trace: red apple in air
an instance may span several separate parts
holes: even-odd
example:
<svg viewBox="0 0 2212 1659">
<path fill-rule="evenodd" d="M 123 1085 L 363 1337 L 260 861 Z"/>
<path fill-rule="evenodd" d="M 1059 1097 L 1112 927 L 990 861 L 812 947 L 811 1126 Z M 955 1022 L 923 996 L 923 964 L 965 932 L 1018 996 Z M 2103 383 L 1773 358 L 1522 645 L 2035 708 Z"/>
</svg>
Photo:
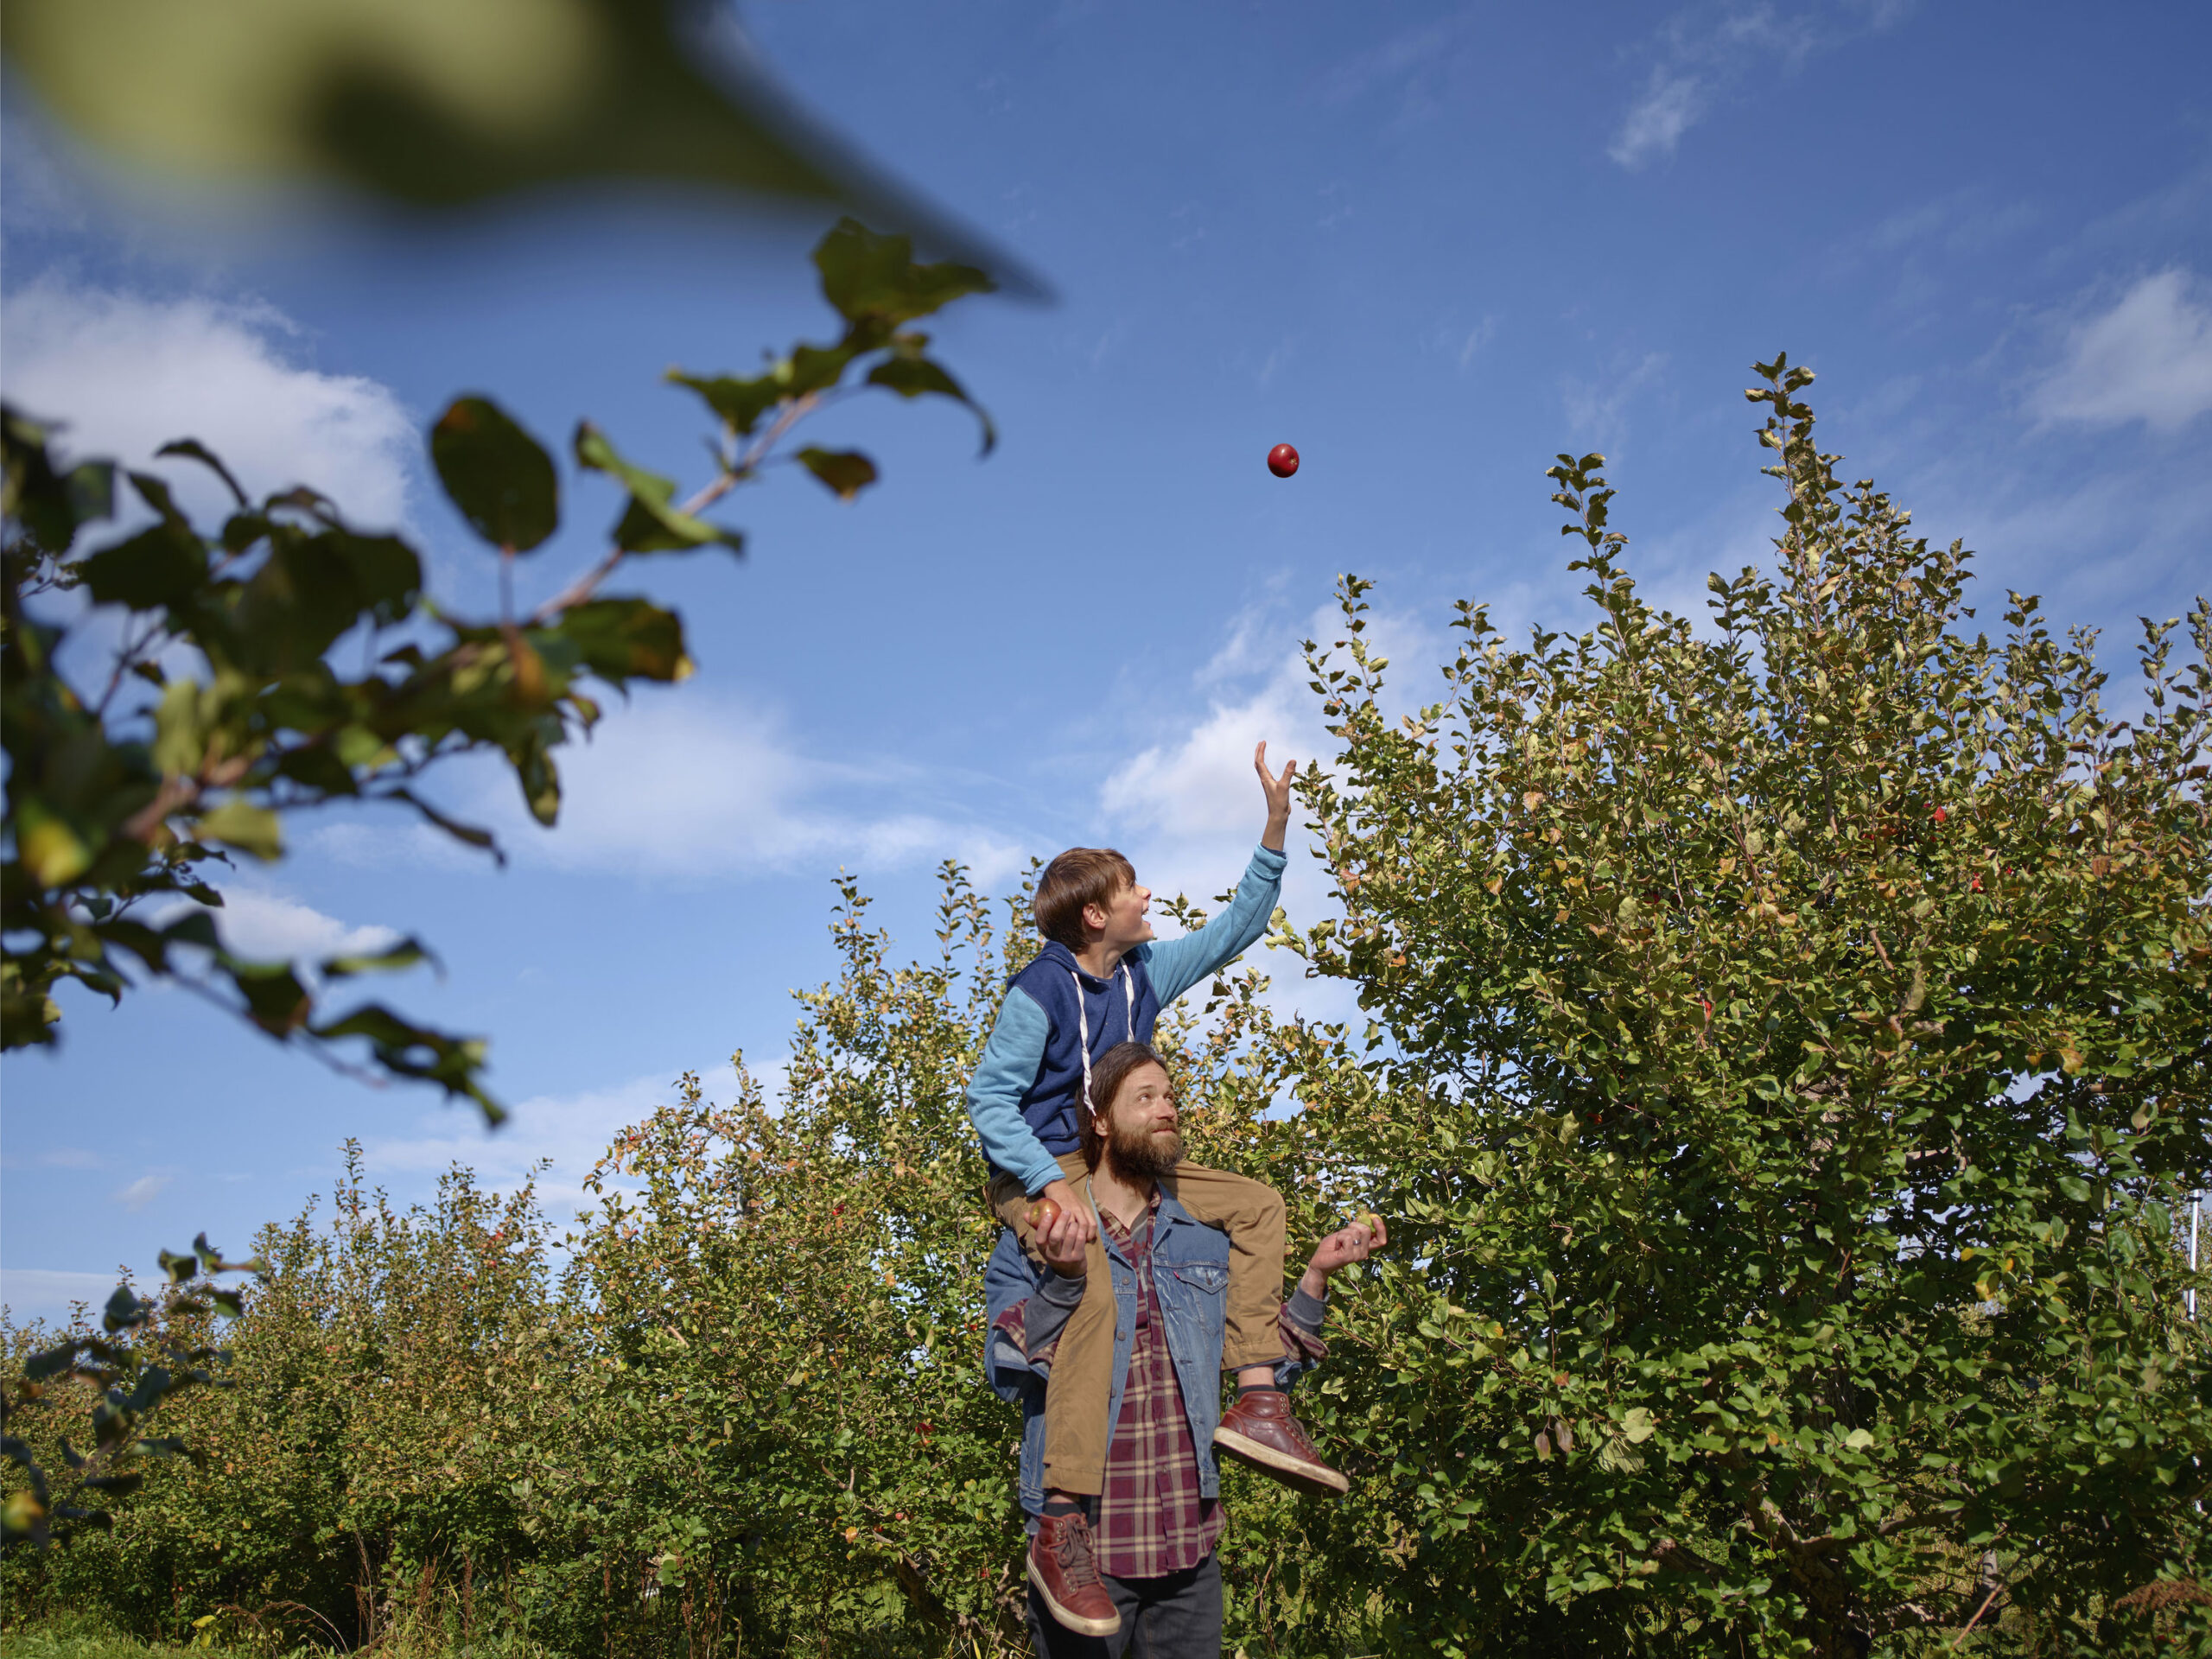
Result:
<svg viewBox="0 0 2212 1659">
<path fill-rule="evenodd" d="M 1268 452 L 1267 461 L 1269 470 L 1278 478 L 1288 478 L 1299 470 L 1300 458 L 1297 450 L 1289 443 L 1279 443 Z"/>
</svg>

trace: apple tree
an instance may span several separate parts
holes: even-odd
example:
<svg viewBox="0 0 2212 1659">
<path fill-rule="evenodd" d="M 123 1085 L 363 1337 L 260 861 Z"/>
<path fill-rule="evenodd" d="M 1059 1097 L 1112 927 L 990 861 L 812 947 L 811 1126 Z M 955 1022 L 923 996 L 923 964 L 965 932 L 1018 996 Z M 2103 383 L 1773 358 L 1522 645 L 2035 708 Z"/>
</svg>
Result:
<svg viewBox="0 0 2212 1659">
<path fill-rule="evenodd" d="M 1308 655 L 1340 754 L 1305 785 L 1343 915 L 1289 936 L 1315 975 L 1356 988 L 1373 1041 L 1307 1039 L 1302 1115 L 1280 1128 L 1318 1192 L 1390 1209 L 1397 1247 L 1349 1321 L 1364 1361 L 1331 1379 L 1332 1435 L 1360 1480 L 1312 1573 L 1353 1605 L 1370 1588 L 1394 1641 L 1443 1653 L 1639 1651 L 1851 1655 L 1997 1627 L 2044 1651 L 2111 1651 L 2154 1631 L 2208 1633 L 2202 1503 L 2212 1468 L 2212 1355 L 2186 1314 L 2176 1214 L 2212 1173 L 2212 845 L 2202 782 L 2212 720 L 2212 612 L 2145 627 L 2135 682 L 2116 709 L 2090 632 L 2055 633 L 2033 595 L 2008 594 L 1994 639 L 1967 604 L 1971 555 L 1917 537 L 1904 510 L 1815 446 L 1803 369 L 1777 358 L 1751 391 L 1783 497 L 1775 569 L 1713 577 L 1709 624 L 1655 609 L 1636 591 L 1597 456 L 1562 456 L 1550 473 L 1596 615 L 1590 632 L 1509 644 L 1480 604 L 1462 604 L 1438 699 L 1393 718 L 1383 658 L 1365 643 L 1367 581 L 1343 582 L 1344 638 Z"/>
</svg>

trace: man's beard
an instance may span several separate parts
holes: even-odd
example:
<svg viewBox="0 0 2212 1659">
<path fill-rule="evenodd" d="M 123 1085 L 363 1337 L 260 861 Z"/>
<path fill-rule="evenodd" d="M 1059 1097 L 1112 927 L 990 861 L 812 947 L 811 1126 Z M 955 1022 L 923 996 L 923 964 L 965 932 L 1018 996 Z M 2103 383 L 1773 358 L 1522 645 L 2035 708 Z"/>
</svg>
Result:
<svg viewBox="0 0 2212 1659">
<path fill-rule="evenodd" d="M 1116 1124 L 1109 1138 L 1107 1151 L 1119 1176 L 1134 1180 L 1155 1180 L 1171 1173 L 1182 1159 L 1184 1148 L 1181 1136 L 1176 1132 L 1154 1133 L 1147 1129 L 1125 1130 Z"/>
</svg>

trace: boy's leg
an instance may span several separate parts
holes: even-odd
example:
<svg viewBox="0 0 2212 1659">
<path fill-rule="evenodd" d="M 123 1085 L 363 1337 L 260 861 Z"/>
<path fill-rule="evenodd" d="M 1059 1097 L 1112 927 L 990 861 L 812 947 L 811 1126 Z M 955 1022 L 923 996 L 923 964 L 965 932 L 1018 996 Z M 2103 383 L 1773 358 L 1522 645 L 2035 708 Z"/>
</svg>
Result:
<svg viewBox="0 0 2212 1659">
<path fill-rule="evenodd" d="M 1045 1483 L 1048 1489 L 1079 1496 L 1100 1494 L 1108 1446 L 1107 1408 L 1110 1396 L 1116 1309 L 1109 1263 L 1102 1243 L 1095 1240 L 1088 1247 L 1084 1297 L 1062 1332 L 1055 1349 L 1046 1405 Z M 1017 1179 L 1002 1174 L 992 1181 L 991 1206 L 1033 1263 L 1048 1271 L 1036 1250 L 1025 1213 L 1030 1201 Z M 1058 1160 L 1070 1185 L 1084 1192 L 1089 1173 L 1079 1154 L 1068 1154 Z"/>
<path fill-rule="evenodd" d="M 1285 1280 L 1286 1212 L 1283 1200 L 1271 1187 L 1247 1177 L 1186 1163 L 1179 1164 L 1161 1183 L 1196 1221 L 1221 1228 L 1229 1236 L 1231 1249 L 1226 1297 L 1223 1370 L 1274 1364 L 1285 1357 L 1278 1321 Z"/>
<path fill-rule="evenodd" d="M 1290 1410 L 1287 1400 L 1276 1386 L 1271 1366 L 1284 1357 L 1279 1321 L 1286 1254 L 1286 1213 L 1282 1198 L 1264 1184 L 1228 1173 L 1182 1163 L 1163 1182 L 1195 1220 L 1225 1230 L 1232 1247 L 1226 1294 L 1224 1370 L 1240 1372 L 1238 1395 L 1216 1428 L 1215 1449 L 1230 1453 L 1273 1478 L 1302 1490 L 1339 1495 L 1348 1491 L 1348 1480 L 1325 1463 Z"/>
</svg>

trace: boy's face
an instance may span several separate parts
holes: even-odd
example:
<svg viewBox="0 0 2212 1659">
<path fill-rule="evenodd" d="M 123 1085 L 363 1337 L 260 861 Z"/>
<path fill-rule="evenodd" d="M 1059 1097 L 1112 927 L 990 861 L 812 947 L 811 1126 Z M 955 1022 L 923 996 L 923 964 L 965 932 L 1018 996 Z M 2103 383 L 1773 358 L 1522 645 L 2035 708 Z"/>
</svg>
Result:
<svg viewBox="0 0 2212 1659">
<path fill-rule="evenodd" d="M 1101 931 L 1100 944 L 1116 950 L 1127 950 L 1154 938 L 1147 913 L 1151 891 L 1135 883 L 1122 887 L 1105 906 L 1086 905 L 1084 917 L 1088 926 Z"/>
</svg>

